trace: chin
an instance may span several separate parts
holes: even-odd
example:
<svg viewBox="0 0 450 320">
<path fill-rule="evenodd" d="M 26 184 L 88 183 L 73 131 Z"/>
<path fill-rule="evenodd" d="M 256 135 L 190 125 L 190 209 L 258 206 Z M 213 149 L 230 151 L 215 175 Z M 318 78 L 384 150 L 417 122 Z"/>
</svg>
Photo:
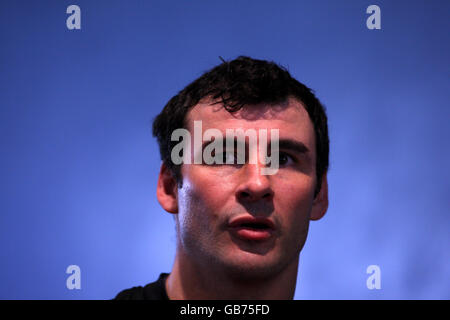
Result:
<svg viewBox="0 0 450 320">
<path fill-rule="evenodd" d="M 227 261 L 224 261 L 223 266 L 225 268 L 225 272 L 231 277 L 244 281 L 258 280 L 272 277 L 280 273 L 288 264 L 288 263 L 275 257 L 263 256 L 252 253 L 245 253 L 243 256 L 242 252 L 239 256 L 230 257 Z"/>
</svg>

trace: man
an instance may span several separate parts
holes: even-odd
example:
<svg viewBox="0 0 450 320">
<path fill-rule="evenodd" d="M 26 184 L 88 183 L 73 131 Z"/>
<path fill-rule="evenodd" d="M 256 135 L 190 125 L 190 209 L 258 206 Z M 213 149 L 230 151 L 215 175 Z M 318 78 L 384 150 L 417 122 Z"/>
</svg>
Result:
<svg viewBox="0 0 450 320">
<path fill-rule="evenodd" d="M 175 261 L 170 275 L 163 273 L 157 281 L 144 287 L 135 287 L 121 292 L 115 299 L 292 299 L 294 295 L 300 254 L 306 239 L 310 220 L 319 220 L 328 209 L 328 194 L 327 177 L 329 146 L 327 118 L 323 107 L 311 90 L 290 76 L 286 70 L 272 62 L 243 57 L 222 63 L 200 77 L 171 99 L 154 121 L 153 133 L 158 139 L 162 161 L 157 187 L 157 198 L 164 210 L 174 215 L 177 234 L 177 244 Z M 202 134 L 211 129 L 217 135 L 227 136 L 222 142 L 225 151 L 217 156 L 225 161 L 190 161 L 198 152 L 190 141 L 184 146 L 182 163 L 174 161 L 174 149 L 180 142 L 171 135 L 180 127 L 195 136 L 200 122 Z M 227 130 L 278 133 L 268 136 L 267 147 L 261 139 L 255 145 L 247 135 L 241 140 L 234 139 L 228 144 Z M 262 169 L 272 164 L 262 159 L 261 147 L 268 149 L 270 144 L 278 147 L 270 151 L 277 156 L 275 172 L 264 175 Z M 246 153 L 241 164 L 236 160 L 241 156 L 228 146 L 238 146 L 239 142 L 243 142 Z M 200 156 L 212 140 L 202 137 Z"/>
</svg>

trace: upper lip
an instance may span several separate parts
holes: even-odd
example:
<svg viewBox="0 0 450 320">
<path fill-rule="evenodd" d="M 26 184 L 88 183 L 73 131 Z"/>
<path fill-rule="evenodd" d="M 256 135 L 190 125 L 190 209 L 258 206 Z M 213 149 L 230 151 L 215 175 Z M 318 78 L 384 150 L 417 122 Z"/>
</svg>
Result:
<svg viewBox="0 0 450 320">
<path fill-rule="evenodd" d="M 273 229 L 275 229 L 275 224 L 270 219 L 262 217 L 257 217 L 251 216 L 245 215 L 247 216 L 240 216 L 231 220 L 229 224 L 229 227 L 233 228 L 234 227 L 239 227 L 247 224 L 250 225 L 263 225 L 268 228 Z"/>
</svg>

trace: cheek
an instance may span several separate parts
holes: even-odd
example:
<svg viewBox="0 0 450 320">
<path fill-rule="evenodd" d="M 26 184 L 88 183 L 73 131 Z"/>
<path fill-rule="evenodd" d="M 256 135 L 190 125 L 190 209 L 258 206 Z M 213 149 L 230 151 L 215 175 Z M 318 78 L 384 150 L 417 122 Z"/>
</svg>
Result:
<svg viewBox="0 0 450 320">
<path fill-rule="evenodd" d="M 179 209 L 177 227 L 177 234 L 179 243 L 189 255 L 200 257 L 205 253 L 217 251 L 217 247 L 221 245 L 222 230 L 220 226 L 223 225 L 226 220 L 223 207 L 224 203 L 224 196 L 218 188 L 209 186 L 207 182 L 203 180 L 193 180 L 191 176 L 190 179 L 183 179 L 183 186 L 179 191 Z"/>
<path fill-rule="evenodd" d="M 309 225 L 310 216 L 312 208 L 314 192 L 314 179 L 309 177 L 304 176 L 291 183 L 283 183 L 281 188 L 278 189 L 278 201 L 275 202 L 276 210 L 279 214 L 280 221 L 282 225 L 286 235 L 289 239 L 296 238 L 295 243 L 304 241 L 306 237 Z"/>
<path fill-rule="evenodd" d="M 187 201 L 181 203 L 181 207 L 186 204 L 189 207 L 205 212 L 207 216 L 218 217 L 220 212 L 230 195 L 232 188 L 232 184 L 227 178 L 220 174 L 221 171 L 209 169 L 208 167 L 191 165 L 192 166 L 184 166 L 183 177 L 183 183 L 184 197 Z"/>
<path fill-rule="evenodd" d="M 179 197 L 179 215 L 178 213 L 180 228 L 182 232 L 196 232 L 201 226 L 205 219 L 206 212 L 208 211 L 200 194 L 193 188 L 189 185 L 183 183 L 183 187 L 178 191 Z"/>
<path fill-rule="evenodd" d="M 207 213 L 209 212 L 200 196 L 195 190 L 188 186 L 183 181 L 183 187 L 178 191 L 179 199 L 179 212 L 177 216 L 177 236 L 179 243 L 187 253 L 194 255 L 203 250 L 211 237 L 209 234 L 209 218 Z"/>
<path fill-rule="evenodd" d="M 183 186 L 179 191 L 179 218 L 180 228 L 191 233 L 205 234 L 205 231 L 212 230 L 211 226 L 216 223 L 220 218 L 220 211 L 224 202 L 221 197 L 223 194 L 214 181 L 210 181 L 202 178 L 205 175 L 195 175 L 195 178 L 192 174 L 184 176 Z"/>
<path fill-rule="evenodd" d="M 294 177 L 289 179 L 283 179 L 283 181 L 277 181 L 278 188 L 275 192 L 278 196 L 279 204 L 280 204 L 286 208 L 283 208 L 289 212 L 310 212 L 314 197 L 315 178 L 305 175 L 298 175 Z"/>
</svg>

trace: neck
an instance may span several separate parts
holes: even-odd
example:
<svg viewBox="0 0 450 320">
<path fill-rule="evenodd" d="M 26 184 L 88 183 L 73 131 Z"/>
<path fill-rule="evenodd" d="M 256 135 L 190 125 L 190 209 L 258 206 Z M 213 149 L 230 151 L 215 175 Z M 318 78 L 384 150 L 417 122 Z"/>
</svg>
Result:
<svg viewBox="0 0 450 320">
<path fill-rule="evenodd" d="M 197 264 L 189 257 L 178 249 L 172 271 L 166 281 L 166 290 L 168 295 L 171 300 L 205 300 L 209 299 L 216 300 L 228 299 L 259 300 L 289 300 L 293 299 L 296 285 L 299 258 L 294 259 L 288 266 L 278 273 L 265 278 L 253 279 L 249 280 L 244 278 L 232 277 L 222 270 L 213 266 L 202 266 Z"/>
</svg>

